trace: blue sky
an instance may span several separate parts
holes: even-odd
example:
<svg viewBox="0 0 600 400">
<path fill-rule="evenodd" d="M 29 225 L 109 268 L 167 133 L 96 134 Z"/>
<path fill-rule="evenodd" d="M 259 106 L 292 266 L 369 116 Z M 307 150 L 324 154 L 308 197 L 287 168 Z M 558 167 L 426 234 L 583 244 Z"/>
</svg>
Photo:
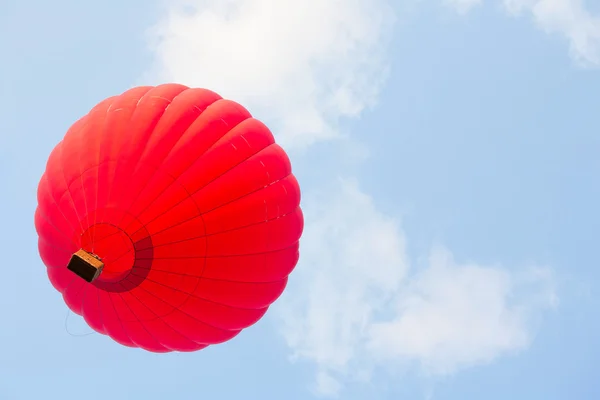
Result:
<svg viewBox="0 0 600 400">
<path fill-rule="evenodd" d="M 0 400 L 46 398 L 75 399 L 199 399 L 305 399 L 336 396 L 342 399 L 594 399 L 600 395 L 595 365 L 600 361 L 597 235 L 600 217 L 598 94 L 600 90 L 600 21 L 598 4 L 569 0 L 446 1 L 316 0 L 293 2 L 278 0 L 149 2 L 3 1 L 0 7 L 0 181 L 3 195 L 0 200 L 0 251 L 4 273 L 0 283 Z M 165 81 L 208 87 L 241 102 L 270 126 L 289 152 L 303 189 L 306 221 L 301 260 L 286 292 L 263 320 L 228 343 L 192 354 L 151 354 L 122 347 L 98 334 L 74 338 L 65 329 L 66 306 L 48 281 L 39 257 L 33 223 L 37 185 L 48 155 L 70 124 L 100 100 L 135 85 Z M 87 334 L 91 330 L 74 314 L 66 322 L 71 334 Z"/>
</svg>

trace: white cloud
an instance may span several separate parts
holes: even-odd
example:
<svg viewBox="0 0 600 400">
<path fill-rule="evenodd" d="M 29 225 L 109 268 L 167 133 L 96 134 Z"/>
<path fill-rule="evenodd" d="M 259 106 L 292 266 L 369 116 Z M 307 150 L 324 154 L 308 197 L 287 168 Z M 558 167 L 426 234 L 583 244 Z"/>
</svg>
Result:
<svg viewBox="0 0 600 400">
<path fill-rule="evenodd" d="M 593 15 L 586 7 L 582 0 L 502 0 L 503 5 L 510 15 L 517 17 L 525 13 L 531 14 L 535 24 L 542 30 L 549 34 L 555 34 L 563 36 L 569 42 L 569 52 L 578 65 L 585 67 L 600 67 L 600 16 Z M 464 13 L 481 3 L 481 0 L 445 0 L 456 8 L 460 13 Z"/>
<path fill-rule="evenodd" d="M 464 14 L 468 12 L 473 8 L 481 4 L 482 0 L 445 0 L 445 3 L 448 4 L 456 9 L 459 13 Z"/>
<path fill-rule="evenodd" d="M 313 393 L 319 396 L 332 397 L 336 397 L 343 388 L 340 382 L 324 371 L 318 371 L 316 378 L 316 383 L 314 387 Z"/>
<path fill-rule="evenodd" d="M 298 357 L 313 359 L 320 364 L 342 369 L 353 359 L 356 348 L 360 343 L 374 311 L 383 307 L 399 287 L 407 268 L 404 247 L 404 239 L 395 222 L 376 211 L 370 197 L 361 192 L 354 181 L 342 181 L 341 186 L 306 201 L 304 206 L 307 222 L 302 243 L 302 259 L 294 278 L 302 281 L 302 288 L 291 296 L 291 300 L 299 300 L 286 315 L 286 338 Z"/>
<path fill-rule="evenodd" d="M 519 15 L 526 11 L 531 14 L 536 24 L 545 32 L 561 34 L 569 41 L 570 52 L 573 57 L 580 65 L 596 67 L 600 66 L 600 17 L 592 15 L 585 7 L 582 0 L 504 0 L 505 8 L 513 15 Z"/>
<path fill-rule="evenodd" d="M 190 85 L 210 88 L 245 105 L 251 112 L 269 123 L 284 146 L 304 147 L 319 141 L 339 137 L 337 125 L 339 117 L 357 117 L 362 110 L 374 104 L 380 89 L 387 75 L 387 64 L 384 53 L 393 21 L 393 15 L 385 0 L 190 0 L 167 2 L 164 18 L 150 31 L 156 61 L 148 76 L 153 80 L 185 82 Z"/>
<path fill-rule="evenodd" d="M 556 303 L 552 279 L 546 269 L 534 268 L 516 273 L 502 267 L 455 263 L 447 250 L 433 249 L 427 267 L 410 275 L 403 233 L 397 222 L 378 211 L 369 196 L 362 193 L 354 181 L 342 181 L 340 185 L 306 202 L 307 228 L 302 247 L 303 257 L 280 307 L 285 337 L 295 359 L 304 359 L 315 363 L 318 369 L 316 389 L 323 395 L 333 396 L 339 393 L 343 379 L 360 379 L 375 365 L 414 364 L 427 374 L 444 375 L 469 367 L 490 362 L 498 357 L 524 349 L 529 345 L 536 330 L 536 322 L 542 311 Z"/>
<path fill-rule="evenodd" d="M 428 267 L 409 281 L 405 290 L 395 298 L 395 317 L 386 321 L 374 321 L 369 332 L 368 347 L 378 359 L 390 359 L 403 358 L 418 361 L 426 371 L 435 374 L 451 374 L 464 367 L 491 362 L 497 356 L 525 349 L 530 343 L 539 311 L 556 303 L 551 278 L 547 270 L 537 268 L 518 273 L 511 272 L 504 268 L 469 264 L 459 265 L 454 262 L 451 253 L 444 249 L 435 249 L 431 255 Z"/>
</svg>

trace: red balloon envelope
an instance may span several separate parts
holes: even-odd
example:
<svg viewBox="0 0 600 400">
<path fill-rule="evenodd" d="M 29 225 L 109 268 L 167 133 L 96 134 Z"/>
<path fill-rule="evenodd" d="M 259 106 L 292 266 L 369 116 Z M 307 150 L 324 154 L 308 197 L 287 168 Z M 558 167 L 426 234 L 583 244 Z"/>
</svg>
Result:
<svg viewBox="0 0 600 400">
<path fill-rule="evenodd" d="M 96 331 L 109 336 L 121 344 L 154 352 L 193 351 L 231 339 L 243 329 L 257 322 L 283 291 L 299 256 L 299 240 L 303 230 L 303 217 L 300 207 L 300 190 L 287 156 L 264 124 L 253 118 L 245 108 L 210 91 L 176 84 L 167 84 L 154 87 L 137 87 L 103 101 L 73 125 L 52 152 L 38 187 L 38 207 L 35 214 L 35 224 L 39 237 L 39 251 L 52 284 L 62 295 L 69 308 L 81 316 Z"/>
</svg>

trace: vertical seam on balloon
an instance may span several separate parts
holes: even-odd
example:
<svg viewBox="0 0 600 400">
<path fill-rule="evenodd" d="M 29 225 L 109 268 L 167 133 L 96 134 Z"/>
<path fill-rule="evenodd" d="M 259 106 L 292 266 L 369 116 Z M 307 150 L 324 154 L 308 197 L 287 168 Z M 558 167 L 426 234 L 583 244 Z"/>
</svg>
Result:
<svg viewBox="0 0 600 400">
<path fill-rule="evenodd" d="M 202 114 L 217 103 L 222 101 L 226 101 L 224 98 L 217 99 L 203 109 L 201 109 L 195 105 L 192 107 L 200 112 L 196 117 L 190 124 L 182 133 L 173 144 L 163 159 L 163 161 L 168 158 L 171 154 L 173 150 L 178 145 L 180 141 L 185 135 L 197 120 L 199 118 L 203 115 Z M 209 149 L 205 150 L 205 152 L 198 157 L 200 157 L 206 153 L 215 144 L 213 143 Z M 226 125 L 228 124 L 221 118 L 221 121 Z M 239 121 L 235 126 L 244 121 Z M 220 138 L 215 141 L 216 144 L 220 139 Z M 150 178 L 154 178 L 153 174 Z"/>
<path fill-rule="evenodd" d="M 83 174 L 81 174 L 79 178 L 80 180 L 82 189 L 81 189 L 83 193 L 84 205 L 86 213 L 85 214 L 86 222 L 89 226 L 89 219 L 88 221 L 89 215 L 89 211 L 87 201 L 87 197 L 86 190 L 84 184 L 83 178 Z M 92 253 L 94 253 L 94 249 L 93 246 L 94 242 L 92 240 Z"/>
<path fill-rule="evenodd" d="M 135 295 L 133 291 L 129 291 L 128 293 L 136 299 L 141 305 L 145 307 L 148 311 L 156 316 L 156 319 L 158 319 L 167 327 L 180 336 L 189 341 L 195 344 L 199 344 L 180 332 L 174 328 L 169 324 L 168 324 L 149 307 Z M 163 346 L 169 348 L 173 350 L 172 348 L 165 345 L 164 343 L 160 342 Z M 141 285 L 137 287 L 147 292 Z M 144 321 L 145 320 L 140 320 L 140 322 Z"/>
<path fill-rule="evenodd" d="M 84 202 L 86 223 L 89 225 L 89 211 L 87 201 L 87 197 L 86 189 L 84 185 L 83 174 L 85 174 L 81 171 L 82 157 L 83 152 L 84 154 L 85 143 L 87 143 L 84 139 L 83 135 L 84 131 L 83 128 L 89 127 L 90 130 L 93 126 L 92 121 L 87 121 L 84 126 L 78 131 L 79 135 L 77 137 L 79 141 L 80 147 L 78 153 L 78 161 L 77 165 L 79 173 L 79 179 Z M 95 114 L 88 114 L 88 120 L 92 118 L 92 115 L 95 117 Z M 83 226 L 81 234 L 83 234 Z M 94 251 L 92 248 L 92 254 Z M 93 240 L 92 245 L 93 247 Z"/>
<path fill-rule="evenodd" d="M 120 148 L 118 154 L 121 155 L 125 152 L 132 150 L 128 147 L 132 144 L 132 135 L 127 135 L 125 142 Z M 135 116 L 135 112 L 139 109 L 139 102 L 147 96 L 151 96 L 152 89 L 156 89 L 158 87 L 153 87 L 140 98 L 133 113 L 131 114 L 129 122 Z M 107 196 L 108 201 L 110 201 L 112 192 L 113 185 L 109 185 L 108 189 Z M 123 169 L 123 165 L 119 168 L 120 163 L 115 170 L 115 176 Z M 128 157 L 130 156 L 128 153 L 126 160 L 128 166 L 131 161 L 132 163 L 132 158 Z M 158 123 L 153 127 L 152 126 L 152 131 L 148 137 L 152 135 L 158 124 Z M 188 89 L 184 89 L 178 94 L 173 97 L 173 100 L 180 94 Z M 161 119 L 166 109 L 166 107 L 162 110 Z M 170 103 L 168 99 L 164 99 L 166 100 Z M 159 98 L 159 96 L 153 96 Z M 120 220 L 122 221 L 123 216 Z"/>
<path fill-rule="evenodd" d="M 108 121 L 108 115 L 112 108 L 112 106 L 122 94 L 112 102 L 107 110 L 102 124 L 101 133 L 101 138 L 99 141 L 100 145 L 98 149 L 98 164 L 96 167 L 96 178 L 94 182 L 95 188 L 94 192 L 96 197 L 94 210 L 93 225 L 96 225 L 98 221 L 98 193 L 99 189 L 100 165 L 103 163 L 100 161 L 101 153 L 101 147 L 104 139 L 105 140 Z M 96 251 L 95 250 L 95 231 L 94 231 L 91 238 L 92 244 L 92 252 Z"/>
<path fill-rule="evenodd" d="M 112 157 L 113 144 L 111 140 L 111 143 L 109 153 L 111 157 L 107 160 L 107 164 L 111 162 L 111 160 L 116 163 L 114 173 L 112 178 L 114 179 L 119 169 L 119 157 L 123 151 L 122 147 L 123 148 L 130 143 L 127 141 L 117 148 L 117 156 Z M 140 96 L 136 103 L 126 122 L 128 126 L 135 115 L 135 114 L 142 99 L 150 92 L 152 88 L 150 88 L 141 96 Z M 113 185 L 109 184 L 108 187 L 106 201 L 109 202 L 112 193 L 112 189 Z M 106 204 L 104 211 L 103 209 L 102 222 L 106 216 Z M 98 168 L 98 177 L 100 171 Z M 109 169 L 106 173 L 110 173 Z M 99 166 L 103 164 L 102 161 Z M 95 220 L 97 222 L 97 215 Z M 119 97 L 123 96 L 122 93 Z M 99 185 L 98 181 L 97 183 L 98 187 Z M 109 179 L 110 184 L 110 178 L 106 178 Z"/>
<path fill-rule="evenodd" d="M 178 139 L 173 145 L 171 149 L 164 158 L 163 161 L 168 158 L 172 151 L 174 149 L 181 139 L 197 119 L 211 106 L 218 102 L 220 100 L 217 100 L 200 113 L 192 123 L 186 128 L 182 134 Z M 171 178 L 175 181 L 177 181 L 177 178 L 172 176 L 166 171 L 163 170 L 162 167 L 157 167 L 154 165 L 146 162 L 145 164 L 150 167 L 154 168 L 154 173 L 148 178 L 147 184 L 152 180 L 158 171 L 163 173 Z M 190 164 L 182 173 L 185 172 L 194 165 L 196 161 L 202 157 L 209 151 L 213 148 L 216 143 L 223 137 L 221 136 L 206 149 L 203 153 L 199 155 L 197 159 Z M 140 215 L 153 205 L 156 200 L 162 196 L 170 186 L 169 185 L 164 189 L 142 210 L 140 212 L 136 217 Z M 146 188 L 145 187 L 137 193 L 135 198 L 132 200 L 131 204 L 135 203 Z M 231 131 L 235 127 L 245 120 L 242 120 L 225 132 L 223 136 Z"/>
<path fill-rule="evenodd" d="M 67 184 L 66 175 L 65 177 L 64 158 L 63 159 L 64 151 L 64 143 L 60 148 L 59 162 L 58 163 L 60 167 L 61 171 L 61 175 L 66 186 L 69 197 L 76 217 L 77 217 L 79 226 L 80 228 L 80 232 L 84 231 L 83 230 L 83 226 L 82 228 L 80 217 L 77 211 L 72 194 L 71 190 L 70 185 Z"/>
<path fill-rule="evenodd" d="M 271 228 L 272 228 L 268 222 L 269 222 L 268 213 L 268 205 L 266 199 L 264 200 L 265 208 L 265 218 L 266 240 L 266 245 L 265 249 L 269 249 L 270 248 L 271 238 Z M 265 165 L 263 161 L 261 159 L 261 164 L 263 167 L 267 175 L 268 179 L 269 182 L 270 179 L 270 174 L 268 169 Z M 263 266 L 262 264 L 263 269 L 266 268 L 267 263 L 266 254 L 263 259 Z M 277 202 L 278 211 L 279 209 L 279 202 Z M 290 173 L 291 175 L 291 170 Z"/>
<path fill-rule="evenodd" d="M 199 112 L 199 113 L 190 124 L 183 130 L 181 134 L 174 143 L 173 143 L 168 152 L 164 157 L 163 160 L 168 158 L 171 154 L 173 150 L 185 135 L 200 116 L 207 110 L 216 103 L 225 99 L 217 99 L 208 105 L 203 109 L 202 109 L 196 105 L 194 105 L 191 107 Z M 144 150 L 140 156 L 141 161 L 146 153 L 147 148 L 145 146 Z M 174 101 L 179 95 L 173 98 L 173 102 Z M 149 177 L 153 179 L 153 176 Z"/>
<path fill-rule="evenodd" d="M 76 136 L 78 143 L 78 155 L 77 170 L 79 176 L 73 179 L 69 186 L 73 184 L 78 179 L 81 185 L 81 189 L 85 211 L 84 217 L 87 218 L 89 213 L 88 209 L 86 189 L 85 188 L 83 178 L 83 174 L 81 170 L 82 154 L 86 146 L 86 142 L 83 135 L 84 133 L 84 129 L 86 128 L 90 129 L 92 124 L 90 120 L 94 114 L 88 114 L 87 118 L 83 126 L 77 132 Z M 78 218 L 82 221 L 84 220 L 78 213 Z M 82 227 L 82 234 L 83 232 L 83 225 Z"/>
<path fill-rule="evenodd" d="M 123 323 L 112 298 L 113 292 L 105 292 L 112 306 L 115 313 L 116 319 L 121 327 L 122 331 L 132 344 L 136 345 L 136 344 L 131 337 L 129 333 L 125 328 Z M 104 325 L 105 329 L 106 331 L 106 325 Z"/>
<path fill-rule="evenodd" d="M 50 182 L 47 175 L 47 171 L 43 173 L 42 179 L 45 179 L 47 183 L 44 185 L 46 191 L 56 208 L 67 224 L 72 230 L 71 234 L 75 236 L 76 230 L 76 229 L 70 222 L 66 217 L 59 206 L 58 203 L 55 198 L 52 191 L 50 189 Z M 73 237 L 71 237 L 70 240 L 73 241 Z M 42 211 L 42 209 L 40 206 L 40 211 Z"/>
<path fill-rule="evenodd" d="M 48 183 L 46 186 L 47 186 L 47 190 L 49 195 L 56 207 L 59 212 L 63 217 L 69 226 L 71 227 L 73 236 L 75 236 L 77 231 L 77 228 L 72 225 L 69 219 L 67 219 L 53 194 L 53 192 L 50 187 L 50 181 L 49 181 L 47 176 L 44 174 Z M 61 194 L 61 198 L 65 193 L 66 195 L 66 190 L 68 190 L 68 186 L 67 189 Z M 58 146 L 62 146 L 61 141 Z M 73 238 L 70 239 L 73 240 Z"/>
<path fill-rule="evenodd" d="M 117 161 L 113 159 L 110 159 L 103 162 L 98 163 L 97 165 L 93 165 L 87 168 L 82 171 L 82 174 L 84 174 L 91 170 L 95 168 L 98 168 L 103 165 L 109 163 Z M 67 187 L 71 186 L 79 177 L 74 177 L 76 178 L 71 179 L 66 186 Z M 67 190 L 63 190 L 62 194 L 66 194 Z"/>
<path fill-rule="evenodd" d="M 126 162 L 136 165 L 135 169 L 133 173 L 137 172 L 137 165 L 140 161 L 145 153 L 145 149 L 148 144 L 148 141 L 151 139 L 160 123 L 160 119 L 162 119 L 168 108 L 176 98 L 183 94 L 185 92 L 189 90 L 189 88 L 183 90 L 175 96 L 170 100 L 167 98 L 159 96 L 151 96 L 151 98 L 159 98 L 166 101 L 167 104 L 162 111 L 160 116 L 157 121 L 156 125 L 152 129 L 152 130 L 148 135 L 144 144 L 138 143 L 143 149 L 137 158 L 129 156 Z M 137 197 L 139 197 L 139 192 L 131 202 L 132 205 L 137 201 Z M 132 137 L 127 138 L 131 141 Z M 147 92 L 150 93 L 151 91 Z"/>
<path fill-rule="evenodd" d="M 67 185 L 66 180 L 63 162 L 64 145 L 64 141 L 62 141 L 59 150 L 58 148 L 59 154 L 58 164 L 61 171 L 61 175 L 66 186 Z M 71 193 L 70 186 L 67 186 L 66 188 L 70 198 L 72 207 L 75 214 L 78 219 L 78 223 L 81 230 L 83 230 L 80 219 L 75 206 L 73 198 Z M 69 286 L 76 277 L 75 275 L 69 284 Z M 82 305 L 82 311 L 83 309 L 83 303 Z M 85 297 L 85 290 L 84 295 Z"/>
<path fill-rule="evenodd" d="M 96 295 L 96 301 L 98 309 L 98 320 L 99 326 L 103 327 L 102 328 L 102 331 L 106 333 L 106 330 L 104 325 L 104 321 L 103 308 L 101 307 L 100 294 L 100 289 L 94 286 L 94 292 Z M 92 286 L 94 285 L 89 285 Z"/>
<path fill-rule="evenodd" d="M 172 351 L 172 349 L 170 349 L 163 345 L 160 340 L 153 335 L 146 325 L 144 325 L 142 321 L 133 310 L 123 296 L 121 292 L 117 293 L 122 300 L 124 305 L 126 306 L 137 321 L 147 334 L 154 340 L 157 345 L 163 348 L 168 351 Z M 139 347 L 143 348 L 143 346 L 141 346 L 133 339 L 131 340 L 135 343 L 138 344 Z M 130 292 L 125 292 L 128 293 Z"/>
<path fill-rule="evenodd" d="M 39 235 L 38 240 L 42 242 L 47 246 L 53 249 L 54 250 L 59 252 L 70 256 L 72 253 L 71 251 L 57 246 L 50 242 L 45 238 Z M 64 266 L 59 266 L 51 265 L 49 266 L 45 264 L 46 267 L 51 268 L 64 268 Z"/>
<path fill-rule="evenodd" d="M 40 210 L 39 213 L 40 217 L 46 222 L 47 222 L 50 227 L 60 234 L 76 247 L 76 244 L 71 237 L 69 237 L 62 231 L 52 224 L 48 219 L 44 212 Z M 72 252 L 71 251 L 61 247 L 56 246 L 54 243 L 51 243 L 45 239 L 44 235 L 38 235 L 39 238 L 44 240 L 44 242 L 48 244 L 51 247 L 55 249 L 64 251 L 70 254 Z"/>
<path fill-rule="evenodd" d="M 88 318 L 86 318 L 86 314 L 85 310 L 86 306 L 86 301 L 87 295 L 89 291 L 89 286 L 93 286 L 88 284 L 84 284 L 82 288 L 81 299 L 81 308 L 82 316 L 86 322 L 90 325 L 92 325 L 88 322 Z M 75 276 L 74 279 L 76 278 Z"/>
<path fill-rule="evenodd" d="M 78 281 L 77 276 L 73 276 L 67 285 L 64 289 L 62 293 L 63 296 L 63 300 L 66 302 L 67 291 L 68 293 L 73 283 L 74 282 Z M 75 300 L 79 295 L 83 296 L 83 292 L 84 288 L 87 283 L 87 282 L 83 281 L 79 281 L 83 283 L 77 292 L 73 294 Z M 82 312 L 83 308 L 83 300 L 81 297 L 80 300 L 81 301 L 79 310 Z M 68 307 L 71 311 L 75 312 L 69 305 Z"/>
<path fill-rule="evenodd" d="M 98 223 L 98 198 L 99 182 L 99 178 L 100 166 L 105 162 L 99 162 L 97 168 L 96 179 L 95 183 L 96 187 L 96 203 L 94 219 L 94 224 Z M 138 98 L 137 102 L 129 116 L 127 122 L 130 122 L 140 101 L 151 89 L 150 87 Z M 102 138 L 105 139 L 108 120 L 108 109 L 105 117 L 102 129 Z M 108 185 L 109 189 L 107 195 L 107 201 L 110 200 L 111 185 Z M 111 150 L 113 150 L 112 141 L 109 148 L 109 155 L 112 156 Z M 110 156 L 106 162 L 108 164 L 113 160 Z M 118 97 L 119 99 L 122 98 L 125 93 L 121 93 Z M 103 219 L 104 219 L 105 215 L 105 211 L 104 209 Z M 92 238 L 93 243 L 95 238 Z M 106 205 L 103 206 L 106 208 Z M 109 171 L 106 172 L 109 173 Z"/>
</svg>

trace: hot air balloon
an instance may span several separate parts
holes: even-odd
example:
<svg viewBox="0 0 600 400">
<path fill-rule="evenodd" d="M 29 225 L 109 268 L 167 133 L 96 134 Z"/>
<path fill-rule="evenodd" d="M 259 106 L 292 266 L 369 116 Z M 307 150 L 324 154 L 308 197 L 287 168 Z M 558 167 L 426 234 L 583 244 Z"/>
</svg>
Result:
<svg viewBox="0 0 600 400">
<path fill-rule="evenodd" d="M 35 220 L 40 255 L 51 283 L 62 296 L 69 309 L 81 316 L 92 329 L 111 338 L 119 344 L 153 352 L 194 351 L 229 340 L 259 320 L 282 293 L 299 257 L 299 242 L 303 229 L 303 216 L 300 206 L 300 190 L 288 157 L 268 128 L 239 104 L 209 90 L 176 84 L 136 87 L 104 100 L 71 126 L 64 138 L 52 151 L 38 186 Z"/>
</svg>

